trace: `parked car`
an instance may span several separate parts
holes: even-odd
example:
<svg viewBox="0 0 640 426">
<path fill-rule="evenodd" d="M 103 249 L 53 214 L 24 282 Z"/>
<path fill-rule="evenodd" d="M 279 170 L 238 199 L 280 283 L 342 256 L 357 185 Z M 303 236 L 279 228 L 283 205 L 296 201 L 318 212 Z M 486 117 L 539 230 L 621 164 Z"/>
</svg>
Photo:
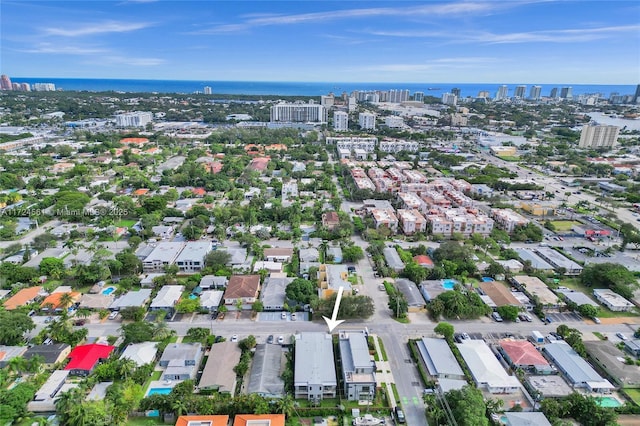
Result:
<svg viewBox="0 0 640 426">
<path fill-rule="evenodd" d="M 394 417 L 397 423 L 402 424 L 406 423 L 406 419 L 404 414 L 402 410 L 397 406 L 394 409 Z"/>
<path fill-rule="evenodd" d="M 75 326 L 84 326 L 86 322 L 86 320 L 82 319 L 78 319 L 80 320 L 76 320 L 74 323 Z"/>
<path fill-rule="evenodd" d="M 286 320 L 287 318 L 287 313 L 285 312 L 281 312 L 281 318 L 282 320 Z"/>
<path fill-rule="evenodd" d="M 113 320 L 118 316 L 119 312 L 118 311 L 114 311 L 110 313 L 108 317 L 109 320 Z"/>
<path fill-rule="evenodd" d="M 230 340 L 232 342 L 238 342 L 238 336 L 239 335 L 236 334 L 232 335 L 232 336 Z"/>
<path fill-rule="evenodd" d="M 622 333 L 621 332 L 617 332 L 619 333 L 616 333 L 616 336 L 623 341 L 629 340 L 628 339 L 628 337 Z"/>
<path fill-rule="evenodd" d="M 595 323 L 597 324 L 601 324 L 601 320 L 598 317 L 594 317 L 592 318 Z"/>
<path fill-rule="evenodd" d="M 277 340 L 278 344 L 282 344 L 280 345 L 284 344 L 284 338 L 283 336 L 279 336 Z"/>
<path fill-rule="evenodd" d="M 291 314 L 291 321 L 296 321 L 297 319 L 297 312 L 296 314 L 295 312 Z"/>
<path fill-rule="evenodd" d="M 470 338 L 469 334 L 465 332 L 466 333 L 462 333 L 462 338 L 466 340 L 470 339 Z"/>
<path fill-rule="evenodd" d="M 499 313 L 495 312 L 494 311 L 491 315 L 493 319 L 497 322 L 503 322 L 503 318 L 501 317 Z"/>
<path fill-rule="evenodd" d="M 274 341 L 274 337 L 273 335 L 269 335 L 267 339 L 267 343 L 270 344 L 272 344 Z"/>
</svg>

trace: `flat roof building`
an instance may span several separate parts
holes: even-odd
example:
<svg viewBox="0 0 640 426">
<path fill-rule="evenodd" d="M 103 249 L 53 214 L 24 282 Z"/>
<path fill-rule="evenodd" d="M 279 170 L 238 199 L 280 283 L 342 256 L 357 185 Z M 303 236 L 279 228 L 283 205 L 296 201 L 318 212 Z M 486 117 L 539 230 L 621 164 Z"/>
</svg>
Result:
<svg viewBox="0 0 640 426">
<path fill-rule="evenodd" d="M 234 396 L 236 385 L 236 374 L 233 369 L 240 362 L 241 350 L 236 342 L 227 342 L 213 343 L 198 386 L 200 389 L 215 390 L 221 393 L 228 393 Z"/>
<path fill-rule="evenodd" d="M 593 307 L 599 308 L 599 305 L 590 298 L 585 294 L 581 292 L 570 289 L 557 289 L 556 292 L 562 294 L 565 298 L 571 302 L 575 303 L 577 306 L 586 305 L 595 306 Z"/>
<path fill-rule="evenodd" d="M 295 350 L 294 389 L 295 398 L 304 398 L 317 401 L 327 398 L 335 398 L 337 394 L 337 384 L 332 339 L 330 334 L 319 332 L 309 332 L 300 334 L 296 341 Z"/>
<path fill-rule="evenodd" d="M 544 346 L 543 351 L 563 374 L 574 388 L 584 388 L 591 392 L 610 393 L 615 387 L 607 380 L 603 378 L 574 350 L 567 344 L 563 342 L 554 342 Z"/>
<path fill-rule="evenodd" d="M 525 387 L 529 390 L 530 393 L 537 394 L 546 398 L 559 398 L 567 396 L 573 392 L 573 390 L 567 383 L 563 376 L 546 374 L 547 375 L 532 375 L 526 377 Z"/>
<path fill-rule="evenodd" d="M 164 285 L 160 290 L 156 296 L 151 303 L 150 310 L 165 310 L 169 312 L 173 312 L 176 304 L 180 299 L 184 290 L 184 286 L 180 285 Z"/>
<path fill-rule="evenodd" d="M 516 248 L 514 249 L 520 258 L 523 262 L 528 261 L 531 263 L 532 268 L 538 270 L 547 271 L 551 271 L 555 268 L 535 253 L 533 250 L 525 248 Z"/>
<path fill-rule="evenodd" d="M 403 295 L 408 303 L 408 307 L 410 312 L 414 312 L 426 309 L 426 301 L 415 283 L 407 279 L 401 278 L 395 279 L 395 284 L 397 288 Z"/>
<path fill-rule="evenodd" d="M 128 345 L 120 356 L 120 359 L 130 359 L 139 367 L 150 363 L 154 363 L 157 355 L 157 342 L 143 342 L 141 343 L 133 343 Z"/>
<path fill-rule="evenodd" d="M 423 338 L 416 342 L 420 357 L 422 362 L 426 368 L 429 375 L 434 378 L 441 379 L 448 379 L 465 380 L 464 372 L 457 361 L 446 340 L 438 338 Z"/>
<path fill-rule="evenodd" d="M 202 270 L 205 265 L 205 258 L 212 249 L 212 245 L 210 241 L 188 241 L 183 249 L 177 257 L 175 261 L 181 272 L 197 272 Z"/>
<path fill-rule="evenodd" d="M 283 349 L 281 345 L 269 344 L 258 344 L 252 361 L 248 384 L 246 389 L 249 394 L 255 393 L 261 396 L 271 398 L 281 398 L 285 393 L 285 388 L 284 381 L 281 376 L 284 370 L 286 361 Z"/>
<path fill-rule="evenodd" d="M 608 377 L 612 378 L 617 385 L 630 388 L 636 388 L 640 386 L 640 369 L 635 365 L 628 365 L 623 361 L 626 354 L 619 349 L 610 341 L 601 341 L 585 341 L 584 344 L 590 359 L 594 362 L 606 373 Z"/>
<path fill-rule="evenodd" d="M 605 306 L 612 311 L 628 311 L 632 309 L 634 305 L 623 297 L 609 289 L 594 289 L 593 292 L 595 298 L 599 301 Z"/>
<path fill-rule="evenodd" d="M 540 257 L 551 265 L 556 269 L 563 269 L 565 275 L 579 275 L 582 271 L 582 266 L 564 256 L 557 251 L 549 247 L 539 247 L 534 250 Z"/>
<path fill-rule="evenodd" d="M 358 332 L 350 333 L 342 332 L 339 336 L 339 347 L 342 371 L 342 378 L 344 386 L 344 396 L 350 401 L 373 401 L 376 389 L 375 364 L 369 352 L 366 336 L 363 332 Z"/>
<path fill-rule="evenodd" d="M 185 246 L 185 244 L 181 242 L 159 242 L 150 254 L 143 260 L 143 269 L 148 272 L 159 271 L 163 271 L 164 267 L 171 265 L 174 263 L 178 256 Z"/>
<path fill-rule="evenodd" d="M 522 287 L 526 293 L 532 296 L 537 296 L 540 302 L 546 310 L 550 308 L 555 309 L 565 305 L 556 294 L 548 288 L 546 284 L 537 277 L 519 275 L 512 278 L 512 279 L 517 285 Z"/>
<path fill-rule="evenodd" d="M 109 308 L 111 310 L 118 310 L 129 307 L 144 307 L 149 301 L 151 296 L 152 290 L 150 289 L 143 289 L 135 291 L 130 291 L 121 296 L 117 299 L 115 299 Z"/>
<path fill-rule="evenodd" d="M 456 344 L 471 373 L 478 388 L 484 389 L 493 394 L 513 393 L 518 391 L 521 387 L 520 383 L 516 377 L 508 375 L 487 344 L 482 340 L 471 340 L 467 339 L 462 343 Z"/>
</svg>

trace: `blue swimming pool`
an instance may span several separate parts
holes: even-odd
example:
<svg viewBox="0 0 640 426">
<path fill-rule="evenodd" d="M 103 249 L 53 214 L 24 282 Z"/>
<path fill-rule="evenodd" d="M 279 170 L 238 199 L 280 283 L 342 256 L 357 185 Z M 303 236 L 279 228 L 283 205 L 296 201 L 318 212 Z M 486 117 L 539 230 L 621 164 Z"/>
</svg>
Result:
<svg viewBox="0 0 640 426">
<path fill-rule="evenodd" d="M 147 394 L 147 396 L 155 395 L 156 394 L 165 395 L 169 394 L 172 390 L 172 388 L 150 388 Z"/>
<path fill-rule="evenodd" d="M 597 397 L 596 400 L 597 404 L 601 406 L 601 407 L 614 408 L 622 406 L 622 404 L 617 398 L 608 396 L 604 396 L 606 397 Z"/>
<path fill-rule="evenodd" d="M 116 289 L 115 287 L 108 287 L 104 289 L 103 288 L 102 293 L 104 295 L 109 295 L 113 293 Z"/>
<path fill-rule="evenodd" d="M 442 285 L 445 290 L 453 290 L 455 285 L 457 281 L 452 279 L 446 279 L 442 280 Z"/>
<path fill-rule="evenodd" d="M 189 297 L 189 299 L 197 299 L 198 297 L 198 296 L 194 294 L 190 294 Z"/>
<path fill-rule="evenodd" d="M 485 282 L 491 282 L 496 281 L 491 277 L 482 277 L 482 281 Z"/>
</svg>

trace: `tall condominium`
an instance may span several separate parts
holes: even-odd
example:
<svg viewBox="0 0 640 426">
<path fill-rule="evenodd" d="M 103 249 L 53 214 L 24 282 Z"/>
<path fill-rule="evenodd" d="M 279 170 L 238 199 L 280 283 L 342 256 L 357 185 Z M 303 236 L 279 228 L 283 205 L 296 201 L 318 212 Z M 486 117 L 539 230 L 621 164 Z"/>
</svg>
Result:
<svg viewBox="0 0 640 426">
<path fill-rule="evenodd" d="M 617 143 L 617 139 L 619 132 L 619 128 L 611 125 L 597 125 L 584 125 L 582 129 L 579 144 L 579 148 L 608 148 L 612 147 Z"/>
<path fill-rule="evenodd" d="M 143 127 L 147 124 L 151 122 L 153 118 L 153 114 L 150 112 L 130 112 L 126 113 L 115 115 L 116 121 L 116 125 L 119 127 Z"/>
<path fill-rule="evenodd" d="M 497 101 L 506 99 L 508 96 L 508 87 L 507 85 L 503 85 L 501 86 L 500 86 L 497 92 L 495 99 Z"/>
<path fill-rule="evenodd" d="M 335 131 L 347 131 L 348 129 L 348 113 L 343 111 L 335 111 L 333 117 L 333 127 Z"/>
<path fill-rule="evenodd" d="M 8 75 L 1 75 L 0 78 L 0 86 L 1 90 L 13 90 L 13 88 L 11 80 Z"/>
<path fill-rule="evenodd" d="M 557 87 L 553 87 L 550 93 L 550 98 L 556 99 L 558 96 L 558 89 Z"/>
<path fill-rule="evenodd" d="M 452 88 L 450 92 L 459 98 L 460 98 L 461 93 L 461 89 L 459 88 Z"/>
<path fill-rule="evenodd" d="M 539 100 L 541 97 L 541 91 L 542 87 L 538 85 L 535 85 L 531 87 L 530 91 L 529 98 L 533 100 Z"/>
<path fill-rule="evenodd" d="M 388 102 L 395 103 L 399 103 L 404 102 L 409 100 L 409 91 L 408 89 L 400 90 L 393 89 L 388 91 Z"/>
<path fill-rule="evenodd" d="M 330 108 L 334 105 L 335 101 L 335 97 L 333 93 L 329 93 L 328 95 L 322 95 L 321 98 L 320 104 L 326 108 Z"/>
<path fill-rule="evenodd" d="M 571 99 L 573 98 L 572 91 L 572 87 L 562 87 L 561 90 L 560 94 L 560 98 L 565 99 Z"/>
<path fill-rule="evenodd" d="M 423 102 L 424 100 L 424 92 L 416 91 L 418 92 L 414 92 L 413 99 L 414 97 L 414 101 L 419 102 Z"/>
<path fill-rule="evenodd" d="M 376 118 L 375 114 L 371 113 L 363 112 L 365 113 L 360 113 L 358 118 L 358 122 L 361 129 L 375 129 Z"/>
<path fill-rule="evenodd" d="M 55 85 L 56 84 L 50 83 L 34 83 L 33 86 L 33 90 L 36 91 L 54 91 L 56 90 Z"/>
<path fill-rule="evenodd" d="M 302 103 L 282 103 L 277 105 L 272 106 L 270 112 L 271 112 L 270 121 L 273 122 L 298 122 L 305 123 L 309 122 L 316 123 L 326 123 L 328 119 L 327 109 L 323 105 L 310 103 L 306 104 Z"/>
<path fill-rule="evenodd" d="M 204 89 L 204 94 L 207 95 L 211 95 L 212 93 L 212 88 L 209 86 L 205 86 Z"/>
<path fill-rule="evenodd" d="M 441 102 L 446 105 L 456 106 L 457 102 L 457 96 L 451 93 L 444 93 L 441 98 Z"/>
<path fill-rule="evenodd" d="M 640 102 L 640 84 L 638 84 L 636 88 L 635 95 L 634 93 L 632 103 L 634 103 L 635 104 Z"/>
<path fill-rule="evenodd" d="M 519 85 L 515 87 L 514 97 L 519 99 L 523 99 L 525 98 L 526 90 L 526 85 Z"/>
</svg>

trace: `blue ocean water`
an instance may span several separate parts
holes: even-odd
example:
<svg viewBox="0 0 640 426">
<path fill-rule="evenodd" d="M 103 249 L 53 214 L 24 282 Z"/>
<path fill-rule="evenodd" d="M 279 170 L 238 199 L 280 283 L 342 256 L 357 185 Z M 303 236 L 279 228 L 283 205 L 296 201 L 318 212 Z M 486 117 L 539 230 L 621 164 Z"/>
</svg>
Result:
<svg viewBox="0 0 640 426">
<path fill-rule="evenodd" d="M 57 89 L 68 91 L 87 91 L 94 92 L 115 91 L 141 93 L 155 92 L 162 93 L 182 93 L 187 94 L 204 91 L 205 86 L 211 87 L 214 94 L 272 95 L 291 96 L 301 95 L 310 96 L 320 96 L 332 92 L 337 95 L 343 92 L 375 90 L 408 89 L 411 94 L 419 90 L 427 95 L 439 97 L 444 93 L 450 92 L 452 88 L 460 88 L 461 97 L 476 97 L 480 91 L 488 91 L 492 98 L 502 84 L 476 83 L 457 84 L 453 83 L 360 83 L 320 82 L 270 82 L 248 81 L 200 81 L 178 80 L 91 79 L 51 78 L 28 78 L 12 77 L 12 81 L 23 83 L 54 83 Z M 634 94 L 635 85 L 593 85 L 539 84 L 542 88 L 542 96 L 548 96 L 553 88 L 572 86 L 574 96 L 582 94 L 600 93 L 605 98 L 616 92 L 621 95 Z M 509 84 L 509 94 L 512 95 L 517 84 Z M 530 87 L 536 83 L 526 84 L 528 97 Z"/>
</svg>

